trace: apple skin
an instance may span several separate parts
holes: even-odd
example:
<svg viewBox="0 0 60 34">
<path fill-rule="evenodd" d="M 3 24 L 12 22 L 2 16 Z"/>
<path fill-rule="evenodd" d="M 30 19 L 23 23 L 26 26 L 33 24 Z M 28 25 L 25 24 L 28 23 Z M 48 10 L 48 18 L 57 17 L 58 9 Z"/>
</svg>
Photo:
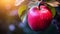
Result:
<svg viewBox="0 0 60 34">
<path fill-rule="evenodd" d="M 47 29 L 51 23 L 53 17 L 52 16 L 51 10 L 46 6 L 45 5 L 41 5 L 39 8 L 38 6 L 30 8 L 30 10 L 28 12 L 28 17 L 27 15 L 28 19 L 28 24 L 31 29 L 35 31 L 43 31 Z M 40 7 L 40 11 L 39 9 Z"/>
</svg>

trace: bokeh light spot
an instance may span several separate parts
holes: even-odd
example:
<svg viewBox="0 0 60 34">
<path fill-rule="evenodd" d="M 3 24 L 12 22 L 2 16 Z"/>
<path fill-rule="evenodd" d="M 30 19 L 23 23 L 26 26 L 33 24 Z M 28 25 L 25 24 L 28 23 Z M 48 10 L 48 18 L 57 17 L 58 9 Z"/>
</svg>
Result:
<svg viewBox="0 0 60 34">
<path fill-rule="evenodd" d="M 5 7 L 7 10 L 11 9 L 11 6 L 8 4 L 6 4 Z"/>
<path fill-rule="evenodd" d="M 18 10 L 16 9 L 11 11 L 10 11 L 9 15 L 11 16 L 15 16 L 18 15 Z"/>
<path fill-rule="evenodd" d="M 15 29 L 15 27 L 12 23 L 10 26 L 9 24 L 9 29 L 10 31 L 14 31 Z"/>
</svg>

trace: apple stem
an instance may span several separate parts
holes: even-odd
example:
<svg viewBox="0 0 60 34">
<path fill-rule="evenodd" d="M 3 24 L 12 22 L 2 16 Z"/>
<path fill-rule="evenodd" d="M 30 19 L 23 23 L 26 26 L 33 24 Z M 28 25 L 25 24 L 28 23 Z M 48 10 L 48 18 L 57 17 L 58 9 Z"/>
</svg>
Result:
<svg viewBox="0 0 60 34">
<path fill-rule="evenodd" d="M 40 2 L 38 6 L 38 7 L 40 11 L 40 6 L 45 4 L 43 3 L 45 2 Z"/>
<path fill-rule="evenodd" d="M 38 7 L 40 11 L 40 2 L 38 6 Z"/>
<path fill-rule="evenodd" d="M 38 7 L 40 11 L 40 6 L 45 4 L 45 1 L 47 0 L 37 0 L 41 2 L 39 4 Z"/>
</svg>

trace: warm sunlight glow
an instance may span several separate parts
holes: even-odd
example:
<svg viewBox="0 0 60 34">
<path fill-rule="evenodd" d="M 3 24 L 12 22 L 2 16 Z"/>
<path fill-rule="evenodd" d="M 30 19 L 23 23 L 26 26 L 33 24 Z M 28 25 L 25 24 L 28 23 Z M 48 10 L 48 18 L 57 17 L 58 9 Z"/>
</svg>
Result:
<svg viewBox="0 0 60 34">
<path fill-rule="evenodd" d="M 15 0 L 0 0 L 0 9 L 3 10 L 9 10 L 14 7 Z"/>
</svg>

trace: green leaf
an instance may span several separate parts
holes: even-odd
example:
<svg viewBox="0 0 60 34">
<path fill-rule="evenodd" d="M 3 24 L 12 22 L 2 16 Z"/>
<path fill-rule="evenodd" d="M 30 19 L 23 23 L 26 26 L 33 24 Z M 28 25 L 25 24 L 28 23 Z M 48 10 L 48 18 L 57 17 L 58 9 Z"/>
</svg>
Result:
<svg viewBox="0 0 60 34">
<path fill-rule="evenodd" d="M 47 5 L 51 11 L 53 16 L 54 17 L 56 13 L 55 8 L 47 4 Z"/>
</svg>

